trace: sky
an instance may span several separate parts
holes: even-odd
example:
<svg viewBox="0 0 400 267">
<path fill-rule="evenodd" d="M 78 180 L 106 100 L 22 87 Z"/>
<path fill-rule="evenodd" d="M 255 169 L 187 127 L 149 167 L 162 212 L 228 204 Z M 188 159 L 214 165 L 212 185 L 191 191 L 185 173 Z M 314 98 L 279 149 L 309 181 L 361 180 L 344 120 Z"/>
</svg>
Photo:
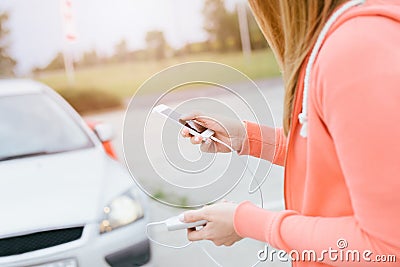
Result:
<svg viewBox="0 0 400 267">
<path fill-rule="evenodd" d="M 28 73 L 32 67 L 44 67 L 53 59 L 56 54 L 66 48 L 72 50 L 77 57 L 86 51 L 94 49 L 101 55 L 109 55 L 113 53 L 116 44 L 125 39 L 130 49 L 139 49 L 145 47 L 145 34 L 151 30 L 162 30 L 169 44 L 176 48 L 180 47 L 189 42 L 205 40 L 207 36 L 203 29 L 203 17 L 201 13 L 205 0 L 76 0 L 72 0 L 72 12 L 77 38 L 73 44 L 65 42 L 63 19 L 60 6 L 61 0 L 0 0 L 0 12 L 7 11 L 10 16 L 7 26 L 10 30 L 9 41 L 10 45 L 9 52 L 18 62 L 16 70 L 18 74 L 23 75 Z M 245 0 L 225 0 L 227 8 L 232 10 L 236 3 L 245 2 Z"/>
</svg>

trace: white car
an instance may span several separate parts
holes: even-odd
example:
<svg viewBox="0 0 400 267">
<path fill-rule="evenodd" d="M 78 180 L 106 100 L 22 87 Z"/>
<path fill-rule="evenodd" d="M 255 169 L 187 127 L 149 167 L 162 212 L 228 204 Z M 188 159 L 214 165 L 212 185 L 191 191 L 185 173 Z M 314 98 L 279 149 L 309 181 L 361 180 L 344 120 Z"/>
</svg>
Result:
<svg viewBox="0 0 400 267">
<path fill-rule="evenodd" d="M 54 91 L 42 84 L 27 80 L 0 80 L 0 266 L 5 267 L 18 266 L 63 267 L 142 266 L 150 261 L 150 245 L 145 233 L 147 218 L 146 197 L 137 187 L 125 168 L 106 154 L 101 141 L 108 141 L 111 137 L 112 131 L 104 125 L 97 125 L 92 132 L 78 114 Z"/>
</svg>

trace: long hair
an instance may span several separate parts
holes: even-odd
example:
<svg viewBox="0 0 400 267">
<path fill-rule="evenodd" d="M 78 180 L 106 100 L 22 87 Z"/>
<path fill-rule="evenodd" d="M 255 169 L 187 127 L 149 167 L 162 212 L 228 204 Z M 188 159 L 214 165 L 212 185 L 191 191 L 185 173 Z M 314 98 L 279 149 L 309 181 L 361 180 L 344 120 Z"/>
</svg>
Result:
<svg viewBox="0 0 400 267">
<path fill-rule="evenodd" d="M 299 74 L 304 61 L 311 50 L 319 34 L 329 17 L 335 9 L 348 0 L 248 0 L 258 23 L 274 54 L 282 72 L 284 82 L 285 92 L 283 122 L 284 131 L 287 136 L 292 120 L 292 111 L 294 98 L 298 84 Z"/>
</svg>

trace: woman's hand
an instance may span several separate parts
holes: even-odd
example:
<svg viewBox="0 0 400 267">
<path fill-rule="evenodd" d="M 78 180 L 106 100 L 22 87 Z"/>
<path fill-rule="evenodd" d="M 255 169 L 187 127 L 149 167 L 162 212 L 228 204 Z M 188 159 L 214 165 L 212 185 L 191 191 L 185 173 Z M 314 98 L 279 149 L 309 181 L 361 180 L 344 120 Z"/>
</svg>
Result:
<svg viewBox="0 0 400 267">
<path fill-rule="evenodd" d="M 188 238 L 190 241 L 207 240 L 211 240 L 215 245 L 220 246 L 222 245 L 229 246 L 242 239 L 239 235 L 235 232 L 233 223 L 234 215 L 237 204 L 230 202 L 224 202 L 219 203 L 204 207 L 198 210 L 188 211 L 184 213 L 184 222 L 193 222 L 201 220 L 206 220 L 209 222 L 202 229 L 198 230 L 192 229 L 188 229 Z"/>
<path fill-rule="evenodd" d="M 233 120 L 225 118 L 218 119 L 212 118 L 198 113 L 194 113 L 196 114 L 184 115 L 180 118 L 185 121 L 193 120 L 203 126 L 214 131 L 215 132 L 214 137 L 215 137 L 231 147 L 238 152 L 242 149 L 242 144 L 246 136 L 246 131 L 244 125 L 241 121 L 237 120 Z M 218 152 L 230 152 L 232 151 L 223 145 L 216 142 L 212 142 L 211 140 L 206 140 L 203 142 L 202 137 L 198 136 L 194 136 L 190 134 L 188 130 L 184 128 L 181 133 L 182 133 L 183 137 L 190 138 L 193 144 L 201 144 L 201 150 L 205 152 L 215 153 Z"/>
</svg>

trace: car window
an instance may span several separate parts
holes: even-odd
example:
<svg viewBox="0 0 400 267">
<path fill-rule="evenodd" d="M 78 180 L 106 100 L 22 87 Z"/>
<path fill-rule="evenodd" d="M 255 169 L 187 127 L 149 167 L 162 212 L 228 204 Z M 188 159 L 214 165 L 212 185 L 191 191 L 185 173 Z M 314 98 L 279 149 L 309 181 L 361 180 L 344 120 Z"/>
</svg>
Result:
<svg viewBox="0 0 400 267">
<path fill-rule="evenodd" d="M 90 139 L 84 131 L 62 107 L 47 95 L 42 93 L 33 94 L 4 96 L 0 96 L 0 160 L 43 154 L 49 154 L 80 149 L 94 146 Z"/>
</svg>

